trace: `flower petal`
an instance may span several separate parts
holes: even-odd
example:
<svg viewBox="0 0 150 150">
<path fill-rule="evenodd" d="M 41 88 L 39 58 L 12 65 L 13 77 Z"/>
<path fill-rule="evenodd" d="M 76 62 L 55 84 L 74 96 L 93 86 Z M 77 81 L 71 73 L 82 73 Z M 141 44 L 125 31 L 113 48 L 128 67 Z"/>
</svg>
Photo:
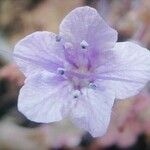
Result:
<svg viewBox="0 0 150 150">
<path fill-rule="evenodd" d="M 98 68 L 97 71 L 99 78 L 109 87 L 116 93 L 116 98 L 120 99 L 124 99 L 135 95 L 139 93 L 139 92 L 150 79 L 150 52 L 146 49 L 139 46 L 131 42 L 119 42 L 121 43 L 117 43 L 113 50 L 112 49 L 113 53 L 114 57 L 113 57 L 107 62 Z"/>
<path fill-rule="evenodd" d="M 114 100 L 114 95 L 112 92 L 108 91 L 101 91 L 89 89 L 85 89 L 82 91 L 84 96 L 83 95 L 82 99 L 78 100 L 72 112 L 73 116 L 72 117 L 74 122 L 80 127 L 90 132 L 92 136 L 97 137 L 99 137 L 105 134 L 109 124 L 111 115 L 111 112 Z"/>
<path fill-rule="evenodd" d="M 69 93 L 71 89 L 72 88 L 68 86 L 67 81 L 60 81 L 54 79 L 52 74 L 48 74 L 50 73 L 44 71 L 40 74 L 28 77 L 25 81 L 25 85 L 21 88 L 19 96 L 18 104 L 18 108 L 20 112 L 21 112 L 29 119 L 36 122 L 40 122 L 47 123 L 61 120 L 67 113 L 68 110 L 69 112 L 68 102 L 69 98 Z M 55 83 L 57 85 L 54 85 L 54 81 Z"/>
<path fill-rule="evenodd" d="M 104 20 L 103 20 L 95 9 L 87 6 L 85 7 L 80 7 L 75 9 L 68 14 L 64 19 L 60 25 L 60 35 L 64 38 L 69 42 L 72 43 L 76 51 L 77 50 L 78 50 L 83 42 L 88 44 L 88 49 L 92 50 L 92 51 L 97 49 L 98 50 L 106 50 L 112 48 L 115 44 L 117 40 L 117 32 L 106 24 Z"/>
<path fill-rule="evenodd" d="M 14 51 L 14 59 L 19 66 L 20 68 L 26 76 L 30 74 L 36 73 L 37 71 L 45 69 L 53 72 L 59 67 L 63 67 L 63 62 L 61 58 L 62 57 L 63 49 L 63 45 L 61 42 L 57 42 L 56 39 L 56 35 L 53 33 L 43 31 L 41 32 L 36 32 L 32 34 L 27 36 L 16 45 Z"/>
</svg>

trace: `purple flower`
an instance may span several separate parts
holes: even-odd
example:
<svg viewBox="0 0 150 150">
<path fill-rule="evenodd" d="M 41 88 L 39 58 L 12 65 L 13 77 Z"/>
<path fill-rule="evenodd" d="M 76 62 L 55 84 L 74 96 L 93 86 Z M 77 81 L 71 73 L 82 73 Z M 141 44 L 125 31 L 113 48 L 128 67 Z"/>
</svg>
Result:
<svg viewBox="0 0 150 150">
<path fill-rule="evenodd" d="M 44 31 L 40 32 L 36 32 L 26 37 L 15 46 L 14 55 L 15 60 L 26 77 L 25 83 L 20 91 L 18 105 L 19 111 L 23 113 L 28 118 L 36 122 L 48 123 L 61 120 L 63 118 L 69 116 L 76 125 L 90 132 L 94 137 L 103 135 L 106 131 L 109 124 L 112 109 L 115 99 L 124 99 L 137 94 L 144 86 L 150 78 L 150 53 L 148 50 L 130 42 L 120 42 L 116 43 L 117 39 L 117 32 L 113 29 L 109 27 L 99 15 L 95 9 L 86 6 L 84 7 L 77 8 L 71 12 L 65 17 L 60 26 L 59 34 L 57 35 L 53 33 Z"/>
</svg>

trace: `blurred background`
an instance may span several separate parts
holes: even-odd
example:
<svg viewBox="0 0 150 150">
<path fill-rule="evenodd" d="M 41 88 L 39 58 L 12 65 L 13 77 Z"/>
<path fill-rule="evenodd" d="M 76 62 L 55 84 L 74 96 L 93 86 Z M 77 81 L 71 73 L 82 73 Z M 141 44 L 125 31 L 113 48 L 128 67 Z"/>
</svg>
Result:
<svg viewBox="0 0 150 150">
<path fill-rule="evenodd" d="M 44 30 L 58 32 L 59 25 L 64 16 L 67 14 L 73 9 L 79 6 L 89 5 L 90 6 L 95 7 L 108 24 L 115 28 L 119 33 L 119 37 L 118 41 L 123 41 L 128 40 L 135 41 L 141 45 L 150 49 L 150 0 L 0 0 L 0 150 L 150 150 L 150 84 L 147 84 L 146 86 L 140 94 L 125 101 L 122 101 L 115 104 L 110 125 L 108 131 L 105 136 L 99 139 L 92 138 L 89 134 L 84 131 L 77 129 L 69 120 L 65 120 L 59 123 L 45 124 L 38 124 L 30 121 L 17 111 L 17 98 L 19 90 L 23 84 L 24 80 L 24 75 L 20 72 L 12 61 L 12 54 L 13 48 L 16 42 L 25 36 L 37 30 Z"/>
</svg>

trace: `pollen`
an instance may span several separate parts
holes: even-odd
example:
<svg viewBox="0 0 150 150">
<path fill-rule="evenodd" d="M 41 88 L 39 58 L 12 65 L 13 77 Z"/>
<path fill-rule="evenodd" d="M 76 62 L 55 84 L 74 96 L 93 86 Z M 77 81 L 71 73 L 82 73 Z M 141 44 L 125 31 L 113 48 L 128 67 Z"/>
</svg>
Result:
<svg viewBox="0 0 150 150">
<path fill-rule="evenodd" d="M 57 72 L 59 75 L 64 75 L 65 73 L 65 69 L 63 68 L 59 68 L 58 67 Z"/>
<path fill-rule="evenodd" d="M 56 38 L 56 42 L 60 42 L 61 40 L 61 36 L 60 35 L 56 35 L 55 40 Z"/>
<path fill-rule="evenodd" d="M 82 49 L 86 49 L 89 45 L 84 39 L 80 44 L 80 45 Z"/>
<path fill-rule="evenodd" d="M 94 89 L 94 90 L 98 87 L 92 82 L 89 83 L 89 88 Z"/>
<path fill-rule="evenodd" d="M 78 90 L 74 90 L 73 93 L 73 98 L 75 99 L 79 98 L 79 97 L 81 94 L 82 93 Z"/>
</svg>

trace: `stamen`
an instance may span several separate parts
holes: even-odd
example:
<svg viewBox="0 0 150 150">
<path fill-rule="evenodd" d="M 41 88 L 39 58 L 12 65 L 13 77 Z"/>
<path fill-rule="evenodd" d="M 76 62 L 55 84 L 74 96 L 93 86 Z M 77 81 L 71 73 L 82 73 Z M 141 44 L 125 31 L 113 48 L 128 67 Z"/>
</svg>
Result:
<svg viewBox="0 0 150 150">
<path fill-rule="evenodd" d="M 75 90 L 74 92 L 73 90 L 73 98 L 76 99 L 81 95 L 81 92 L 79 90 Z"/>
<path fill-rule="evenodd" d="M 59 68 L 58 67 L 57 72 L 59 75 L 64 75 L 65 73 L 65 69 L 63 68 Z"/>
<path fill-rule="evenodd" d="M 61 36 L 60 35 L 56 35 L 55 39 L 56 37 L 56 42 L 60 42 L 61 40 Z"/>
<path fill-rule="evenodd" d="M 89 83 L 89 88 L 90 88 L 94 90 L 98 87 L 92 82 Z"/>
<path fill-rule="evenodd" d="M 84 39 L 80 44 L 80 45 L 82 49 L 86 49 L 89 45 Z"/>
</svg>

